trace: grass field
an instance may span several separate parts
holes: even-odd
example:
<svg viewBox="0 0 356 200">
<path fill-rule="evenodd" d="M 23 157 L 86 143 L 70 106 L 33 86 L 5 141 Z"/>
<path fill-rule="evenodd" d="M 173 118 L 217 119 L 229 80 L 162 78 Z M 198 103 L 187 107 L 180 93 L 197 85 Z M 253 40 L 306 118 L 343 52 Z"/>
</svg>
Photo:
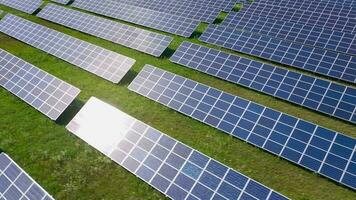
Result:
<svg viewBox="0 0 356 200">
<path fill-rule="evenodd" d="M 67 131 L 65 126 L 90 97 L 94 96 L 113 105 L 119 109 L 206 154 L 293 199 L 304 199 L 337 200 L 356 199 L 356 193 L 349 189 L 248 144 L 178 113 L 159 104 L 131 92 L 127 89 L 128 85 L 145 64 L 150 64 L 248 99 L 354 137 L 356 137 L 356 126 L 253 91 L 209 76 L 172 63 L 168 60 L 169 56 L 179 45 L 182 41 L 186 40 L 202 44 L 196 37 L 203 31 L 206 25 L 201 25 L 198 31 L 194 34 L 195 38 L 187 39 L 175 36 L 172 44 L 163 58 L 156 58 L 122 46 L 57 25 L 0 5 L 0 9 L 100 46 L 130 57 L 138 61 L 120 84 L 116 85 L 104 80 L 65 62 L 0 33 L 0 48 L 5 50 L 72 84 L 83 90 L 77 99 L 57 122 L 52 121 L 0 87 L 0 151 L 6 152 L 51 194 L 57 199 L 123 199 L 127 200 L 146 199 L 165 199 L 164 196 Z"/>
</svg>

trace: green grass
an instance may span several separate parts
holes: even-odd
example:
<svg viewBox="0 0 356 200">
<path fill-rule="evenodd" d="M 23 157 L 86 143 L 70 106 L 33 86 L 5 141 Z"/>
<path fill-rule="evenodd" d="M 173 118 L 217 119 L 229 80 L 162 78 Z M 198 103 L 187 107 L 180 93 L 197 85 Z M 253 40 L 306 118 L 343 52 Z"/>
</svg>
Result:
<svg viewBox="0 0 356 200">
<path fill-rule="evenodd" d="M 133 58 L 137 60 L 136 64 L 120 84 L 116 85 L 104 80 L 21 42 L 0 33 L 0 48 L 5 50 L 74 85 L 83 90 L 78 98 L 57 122 L 53 122 L 5 90 L 0 87 L 0 149 L 8 154 L 15 160 L 36 180 L 51 194 L 58 199 L 123 199 L 127 200 L 146 199 L 165 199 L 164 196 L 89 146 L 84 142 L 67 131 L 65 126 L 90 97 L 94 96 L 117 107 L 123 111 L 235 169 L 280 192 L 294 199 L 333 199 L 337 200 L 356 199 L 356 193 L 349 189 L 297 166 L 201 123 L 129 91 L 127 86 L 146 63 L 184 76 L 284 112 L 341 132 L 356 138 L 356 126 L 253 91 L 171 63 L 167 57 L 181 42 L 186 40 L 202 44 L 197 38 L 187 39 L 175 36 L 169 52 L 162 58 L 156 58 L 119 45 L 66 28 L 14 10 L 0 5 L 1 9 L 108 49 Z M 198 36 L 207 25 L 201 25 L 194 36 Z"/>
</svg>

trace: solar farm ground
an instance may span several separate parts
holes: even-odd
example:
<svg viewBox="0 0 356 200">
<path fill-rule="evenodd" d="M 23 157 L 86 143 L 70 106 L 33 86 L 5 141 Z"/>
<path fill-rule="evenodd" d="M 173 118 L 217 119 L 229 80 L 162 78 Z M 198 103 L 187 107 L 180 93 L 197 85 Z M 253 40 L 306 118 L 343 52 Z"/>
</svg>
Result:
<svg viewBox="0 0 356 200">
<path fill-rule="evenodd" d="M 55 123 L 4 89 L 0 88 L 0 151 L 6 152 L 52 195 L 57 199 L 166 199 L 163 195 L 67 131 L 65 127 L 73 117 L 91 96 L 95 96 L 102 100 L 111 104 L 125 112 L 194 148 L 293 199 L 333 199 L 337 200 L 356 199 L 356 193 L 351 190 L 325 178 L 321 177 L 293 164 L 221 132 L 152 101 L 129 91 L 127 87 L 132 80 L 145 64 L 150 64 L 163 69 L 209 85 L 278 110 L 354 137 L 356 137 L 356 126 L 274 98 L 172 63 L 168 59 L 179 45 L 184 41 L 189 41 L 220 49 L 216 47 L 199 42 L 197 38 L 208 25 L 202 24 L 190 39 L 175 36 L 169 50 L 165 52 L 163 57 L 158 58 L 85 34 L 40 19 L 33 15 L 29 15 L 1 5 L 0 9 L 108 49 L 130 57 L 137 60 L 136 64 L 119 84 L 113 84 L 32 47 L 0 33 L 0 48 L 5 50 L 66 81 L 82 90 L 78 98 L 60 118 Z M 221 21 L 226 14 L 222 14 L 217 22 Z M 234 52 L 238 55 L 247 56 Z"/>
</svg>

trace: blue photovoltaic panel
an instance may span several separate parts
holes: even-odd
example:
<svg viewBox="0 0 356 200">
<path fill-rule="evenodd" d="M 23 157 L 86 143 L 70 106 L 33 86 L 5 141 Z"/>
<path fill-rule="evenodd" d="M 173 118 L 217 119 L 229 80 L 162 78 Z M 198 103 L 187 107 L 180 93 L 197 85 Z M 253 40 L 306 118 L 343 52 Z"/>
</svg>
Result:
<svg viewBox="0 0 356 200">
<path fill-rule="evenodd" d="M 0 50 L 0 86 L 4 88 L 53 120 L 55 120 L 61 115 L 77 96 L 81 90 L 53 76 L 9 53 L 1 49 Z"/>
<path fill-rule="evenodd" d="M 181 16 L 177 16 L 169 13 L 156 11 L 131 5 L 118 2 L 114 0 L 77 0 L 71 5 L 74 7 L 93 12 L 99 14 L 118 19 L 155 29 L 189 38 L 198 26 L 200 22 L 199 20 L 189 18 Z"/>
<path fill-rule="evenodd" d="M 199 199 L 203 200 L 216 199 L 233 199 L 286 200 L 289 199 L 259 183 L 205 155 L 198 151 L 191 148 L 180 142 L 115 108 L 93 97 L 92 97 L 67 126 L 68 130 L 77 136 L 150 185 L 172 199 L 176 200 L 191 199 Z"/>
<path fill-rule="evenodd" d="M 223 21 L 223 25 L 227 25 L 234 24 L 236 20 L 247 15 L 251 15 L 270 18 L 278 20 L 288 21 L 296 23 L 304 24 L 308 24 L 312 26 L 318 26 L 323 28 L 327 28 L 344 32 L 352 33 L 356 31 L 356 18 L 349 18 L 341 16 L 327 15 L 328 14 L 314 13 L 309 11 L 275 6 L 271 5 L 259 4 L 251 4 L 251 5 L 244 7 L 241 11 L 237 12 L 230 12 L 228 17 Z"/>
<path fill-rule="evenodd" d="M 121 3 L 128 4 L 149 9 L 158 11 L 163 12 L 167 12 L 179 16 L 183 16 L 189 18 L 196 19 L 203 22 L 209 23 L 213 23 L 218 16 L 221 11 L 217 8 L 211 7 L 207 5 L 199 4 L 195 2 L 168 1 L 166 0 L 153 0 L 149 1 L 145 0 L 114 0 Z"/>
<path fill-rule="evenodd" d="M 147 64 L 130 85 L 129 89 L 139 94 L 211 126 L 240 139 L 286 159 L 296 164 L 304 167 L 354 189 L 356 189 L 356 171 L 354 170 L 356 166 L 356 141 L 355 139 L 288 115 L 266 107 L 194 81 L 154 67 Z"/>
<path fill-rule="evenodd" d="M 41 5 L 42 4 L 42 0 L 0 0 L 0 4 L 2 4 L 9 7 L 25 12 L 29 14 L 31 14 L 35 12 Z"/>
<path fill-rule="evenodd" d="M 127 25 L 116 22 L 99 17 L 74 10 L 52 4 L 48 4 L 37 16 L 44 19 L 87 33 L 110 41 L 119 44 L 126 46 L 145 53 L 159 57 L 169 45 L 173 38 L 168 36 Z"/>
<path fill-rule="evenodd" d="M 0 199 L 7 200 L 23 200 L 27 199 L 34 200 L 54 200 L 54 198 L 50 195 L 36 182 L 18 165 L 8 155 L 4 153 L 0 153 Z"/>
<path fill-rule="evenodd" d="M 183 42 L 170 59 L 173 62 L 208 74 L 262 92 L 297 104 L 356 124 L 356 89 L 334 83 L 295 72 L 275 67 L 274 66 L 234 55 L 188 42 Z"/>
<path fill-rule="evenodd" d="M 57 3 L 64 4 L 64 5 L 68 4 L 71 0 L 50 0 Z"/>
<path fill-rule="evenodd" d="M 254 1 L 254 4 L 267 4 L 271 5 L 276 6 L 291 8 L 301 10 L 306 10 L 317 13 L 321 13 L 326 14 L 340 16 L 351 18 L 355 18 L 356 16 L 356 9 L 352 7 L 346 6 L 344 6 L 340 4 L 329 4 L 322 1 L 306 1 L 284 0 L 275 1 L 267 0 L 257 0 L 259 1 Z"/>
<path fill-rule="evenodd" d="M 134 64 L 135 60 L 117 53 L 75 38 L 57 31 L 10 14 L 7 14 L 0 22 L 0 31 L 8 35 L 57 57 L 107 80 L 117 84 L 121 80 Z"/>
<path fill-rule="evenodd" d="M 244 32 L 237 29 L 222 26 L 210 25 L 200 37 L 201 41 L 213 44 L 244 53 L 256 56 L 280 63 L 320 74 L 353 83 L 356 83 L 356 57 L 348 55 L 304 45 L 262 35 L 256 34 L 249 32 Z"/>
<path fill-rule="evenodd" d="M 278 38 L 290 41 L 304 44 L 321 48 L 349 54 L 356 55 L 356 35 L 328 29 L 324 29 L 319 27 L 293 23 L 293 22 L 274 20 L 273 19 L 256 17 L 251 15 L 245 15 L 245 18 L 235 20 L 235 24 L 228 26 L 232 28 L 242 29 L 246 31 L 260 34 Z"/>
<path fill-rule="evenodd" d="M 321 0 L 316 2 L 321 2 L 327 4 L 335 4 L 345 6 L 351 7 L 355 7 L 356 3 L 356 1 L 352 0 L 336 0 L 338 1 L 332 0 Z M 282 0 L 254 0 L 254 2 L 262 2 L 266 1 L 270 3 L 278 2 Z M 298 2 L 309 2 L 309 0 L 298 0 Z M 316 1 L 311 1 L 314 2 Z"/>
</svg>

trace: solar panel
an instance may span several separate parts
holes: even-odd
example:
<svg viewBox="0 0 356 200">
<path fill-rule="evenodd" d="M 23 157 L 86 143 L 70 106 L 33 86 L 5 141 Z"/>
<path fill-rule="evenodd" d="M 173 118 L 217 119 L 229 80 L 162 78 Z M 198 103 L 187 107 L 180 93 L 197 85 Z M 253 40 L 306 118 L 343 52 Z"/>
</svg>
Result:
<svg viewBox="0 0 356 200">
<path fill-rule="evenodd" d="M 196 19 L 203 22 L 209 23 L 213 23 L 218 16 L 220 12 L 219 8 L 210 7 L 206 5 L 202 4 L 198 4 L 195 2 L 168 1 L 166 0 L 153 0 L 149 1 L 145 0 L 114 0 L 121 3 L 122 3 L 154 10 L 162 12 L 167 12 L 179 16 L 184 16 L 188 18 Z"/>
<path fill-rule="evenodd" d="M 129 89 L 139 94 L 164 105 L 183 114 L 220 130 L 224 132 L 290 161 L 354 189 L 356 189 L 356 172 L 354 169 L 356 166 L 356 141 L 355 139 L 288 115 L 208 86 L 199 83 L 194 81 L 154 67 L 147 64 L 130 85 Z"/>
<path fill-rule="evenodd" d="M 87 33 L 94 36 L 108 40 L 115 43 L 120 44 L 145 53 L 159 57 L 169 45 L 174 38 L 131 26 L 109 20 L 99 17 L 52 4 L 48 4 L 37 16 L 44 19 Z"/>
<path fill-rule="evenodd" d="M 50 195 L 36 182 L 14 161 L 5 153 L 0 153 L 0 199 L 9 200 L 17 200 L 32 199 L 41 200 L 39 199 L 46 200 L 53 200 L 54 198 Z"/>
<path fill-rule="evenodd" d="M 220 46 L 237 51 L 264 58 L 268 60 L 277 62 L 323 75 L 346 81 L 353 83 L 356 83 L 356 57 L 331 51 L 307 46 L 302 44 L 294 43 L 276 38 L 241 31 L 233 28 L 221 26 L 210 25 L 207 30 L 203 33 L 199 39 L 201 41 Z"/>
<path fill-rule="evenodd" d="M 110 0 L 77 0 L 71 5 L 74 7 L 93 12 L 99 14 L 129 22 L 151 28 L 178 35 L 185 37 L 190 37 L 195 30 L 198 26 L 200 22 L 197 20 L 171 14 L 138 7 L 127 4 L 120 3 L 116 1 Z"/>
<path fill-rule="evenodd" d="M 245 16 L 243 15 L 251 15 L 270 18 L 273 19 L 293 22 L 303 24 L 308 24 L 312 26 L 316 26 L 340 31 L 352 33 L 356 31 L 356 18 L 349 18 L 341 16 L 337 16 L 319 13 L 316 13 L 305 10 L 299 10 L 291 8 L 280 7 L 272 5 L 256 4 L 252 4 L 244 7 L 241 11 L 237 12 L 231 12 L 227 18 L 223 21 L 222 25 L 228 26 L 235 23 L 235 20 Z"/>
<path fill-rule="evenodd" d="M 356 2 L 353 0 L 336 0 L 338 1 L 332 0 L 321 0 L 320 2 L 327 4 L 336 4 L 344 6 L 354 7 L 356 4 Z M 272 4 L 272 3 L 280 1 L 281 0 L 266 0 L 267 2 Z M 254 2 L 262 2 L 265 0 L 254 0 Z M 300 0 L 297 2 L 304 2 L 309 0 Z"/>
<path fill-rule="evenodd" d="M 64 5 L 68 4 L 71 0 L 50 0 L 57 3 L 64 4 Z"/>
<path fill-rule="evenodd" d="M 317 13 L 321 13 L 326 14 L 340 16 L 351 18 L 355 18 L 356 16 L 356 10 L 353 8 L 348 6 L 344 6 L 339 4 L 328 4 L 322 1 L 300 1 L 286 0 L 276 1 L 264 0 L 260 0 L 256 2 L 253 3 L 262 4 L 267 4 L 271 5 L 276 6 L 291 8 L 301 10 L 306 10 Z"/>
<path fill-rule="evenodd" d="M 2 4 L 9 7 L 25 12 L 29 14 L 31 14 L 35 12 L 41 5 L 42 4 L 42 0 L 0 0 L 0 4 Z"/>
<path fill-rule="evenodd" d="M 1 86 L 27 103 L 53 120 L 56 120 L 66 109 L 81 91 L 79 89 L 53 76 L 9 53 L 0 49 L 0 86 Z"/>
<path fill-rule="evenodd" d="M 92 97 L 68 125 L 67 129 L 83 140 L 144 181 L 167 196 L 174 200 L 189 199 L 201 199 L 203 200 L 212 199 L 275 199 L 286 200 L 287 198 L 250 178 L 189 147 L 182 143 L 113 107 L 97 99 Z"/>
<path fill-rule="evenodd" d="M 235 24 L 228 26 L 230 27 L 240 29 L 247 31 L 278 38 L 308 45 L 340 52 L 350 54 L 356 55 L 356 35 L 354 34 L 316 27 L 284 21 L 275 20 L 267 18 L 262 18 L 249 15 L 245 15 L 246 18 L 235 20 Z"/>
<path fill-rule="evenodd" d="M 0 22 L 0 31 L 19 40 L 68 62 L 83 69 L 99 76 L 114 83 L 118 83 L 130 69 L 135 62 L 135 60 L 84 41 L 43 26 L 24 19 L 10 14 L 7 14 Z"/>
<path fill-rule="evenodd" d="M 356 89 L 309 76 L 288 70 L 283 69 L 259 62 L 227 53 L 188 42 L 183 42 L 170 59 L 173 62 L 228 81 L 271 95 L 326 114 L 354 123 L 356 123 Z"/>
</svg>

